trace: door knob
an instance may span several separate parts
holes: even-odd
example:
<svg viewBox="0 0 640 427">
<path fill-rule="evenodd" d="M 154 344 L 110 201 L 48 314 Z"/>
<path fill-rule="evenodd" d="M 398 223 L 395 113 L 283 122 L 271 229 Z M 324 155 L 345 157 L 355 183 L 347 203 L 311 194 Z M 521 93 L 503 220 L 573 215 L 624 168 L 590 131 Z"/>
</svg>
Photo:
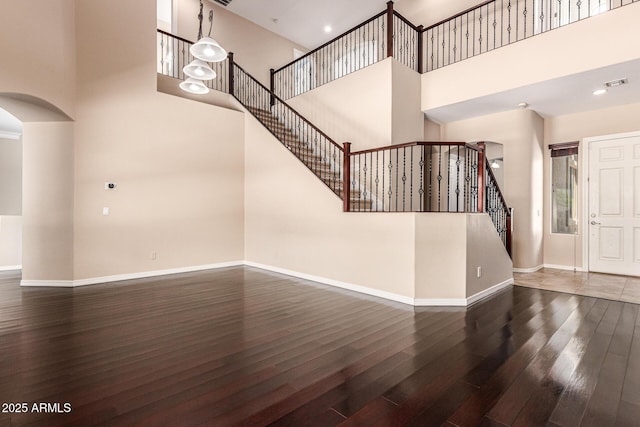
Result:
<svg viewBox="0 0 640 427">
<path fill-rule="evenodd" d="M 590 224 L 593 225 L 599 225 L 600 223 L 601 222 L 591 221 Z"/>
</svg>

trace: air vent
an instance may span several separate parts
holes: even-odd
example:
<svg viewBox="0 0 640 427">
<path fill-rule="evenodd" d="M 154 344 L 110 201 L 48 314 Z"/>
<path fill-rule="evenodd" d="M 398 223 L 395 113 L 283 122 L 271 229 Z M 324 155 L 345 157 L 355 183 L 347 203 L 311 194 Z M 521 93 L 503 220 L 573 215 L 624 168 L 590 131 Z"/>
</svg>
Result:
<svg viewBox="0 0 640 427">
<path fill-rule="evenodd" d="M 605 82 L 604 85 L 606 87 L 615 87 L 623 85 L 628 83 L 628 79 L 627 78 L 623 78 L 621 79 L 614 80 L 607 82 Z"/>
<path fill-rule="evenodd" d="M 225 7 L 226 7 L 230 4 L 232 0 L 212 0 L 212 1 L 221 5 Z"/>
</svg>

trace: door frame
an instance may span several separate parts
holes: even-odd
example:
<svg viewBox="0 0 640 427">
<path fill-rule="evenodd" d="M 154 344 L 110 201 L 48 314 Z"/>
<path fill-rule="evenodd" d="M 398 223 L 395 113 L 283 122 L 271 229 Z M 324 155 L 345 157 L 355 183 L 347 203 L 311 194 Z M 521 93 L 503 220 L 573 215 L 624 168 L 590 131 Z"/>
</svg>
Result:
<svg viewBox="0 0 640 427">
<path fill-rule="evenodd" d="M 581 152 L 582 162 L 579 164 L 582 169 L 582 178 L 580 182 L 582 186 L 582 210 L 582 217 L 579 221 L 580 227 L 580 232 L 582 235 L 582 270 L 586 272 L 590 271 L 589 258 L 590 237 L 589 228 L 589 196 L 590 192 L 589 183 L 590 159 L 590 151 L 591 143 L 604 140 L 621 139 L 633 137 L 640 137 L 640 131 L 635 131 L 631 132 L 621 133 L 583 138 L 581 144 Z"/>
</svg>

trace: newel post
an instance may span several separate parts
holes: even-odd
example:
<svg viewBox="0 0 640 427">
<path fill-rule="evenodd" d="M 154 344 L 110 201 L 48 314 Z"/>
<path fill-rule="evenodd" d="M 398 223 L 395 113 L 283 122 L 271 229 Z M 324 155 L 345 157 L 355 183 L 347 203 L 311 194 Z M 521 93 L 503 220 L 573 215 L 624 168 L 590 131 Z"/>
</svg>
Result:
<svg viewBox="0 0 640 427">
<path fill-rule="evenodd" d="M 417 57 L 418 64 L 417 65 L 417 69 L 418 73 L 422 74 L 424 72 L 423 69 L 423 33 L 424 29 L 423 25 L 421 25 L 417 27 L 418 38 L 417 41 L 417 48 L 418 52 Z"/>
<path fill-rule="evenodd" d="M 350 167 L 350 163 L 351 143 L 346 141 L 343 145 L 343 186 L 342 192 L 343 198 L 343 212 L 350 212 L 351 206 L 350 184 L 351 178 Z"/>
<path fill-rule="evenodd" d="M 507 208 L 507 213 L 506 228 L 507 226 L 506 235 L 506 248 L 509 256 L 512 257 L 512 210 L 511 208 Z"/>
<path fill-rule="evenodd" d="M 394 16 L 393 1 L 387 1 L 387 32 L 386 36 L 387 40 L 387 57 L 393 57 L 394 55 L 393 37 L 394 33 Z"/>
<path fill-rule="evenodd" d="M 477 145 L 479 150 L 478 155 L 478 189 L 477 193 L 478 201 L 477 199 L 478 212 L 485 212 L 485 166 L 486 162 L 485 157 L 485 143 L 480 141 Z"/>
<path fill-rule="evenodd" d="M 235 97 L 234 90 L 234 56 L 233 52 L 229 52 L 228 55 L 228 74 L 229 94 Z"/>
<path fill-rule="evenodd" d="M 270 69 L 270 105 L 274 107 L 275 102 L 274 93 L 275 70 L 271 68 Z"/>
</svg>

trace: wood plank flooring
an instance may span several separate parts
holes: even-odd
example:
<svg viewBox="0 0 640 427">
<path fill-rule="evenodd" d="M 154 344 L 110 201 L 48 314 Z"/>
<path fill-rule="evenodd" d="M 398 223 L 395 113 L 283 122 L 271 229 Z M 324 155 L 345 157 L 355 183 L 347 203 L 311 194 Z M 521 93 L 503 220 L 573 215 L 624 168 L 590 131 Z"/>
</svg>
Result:
<svg viewBox="0 0 640 427">
<path fill-rule="evenodd" d="M 0 403 L 28 403 L 28 413 L 0 412 L 0 426 L 382 426 L 637 426 L 640 419 L 640 323 L 638 304 L 516 286 L 466 309 L 410 307 L 252 268 L 241 267 L 70 289 L 19 288 L 19 279 L 0 272 Z M 69 413 L 33 412 L 33 404 L 45 403 L 71 404 Z"/>
</svg>

